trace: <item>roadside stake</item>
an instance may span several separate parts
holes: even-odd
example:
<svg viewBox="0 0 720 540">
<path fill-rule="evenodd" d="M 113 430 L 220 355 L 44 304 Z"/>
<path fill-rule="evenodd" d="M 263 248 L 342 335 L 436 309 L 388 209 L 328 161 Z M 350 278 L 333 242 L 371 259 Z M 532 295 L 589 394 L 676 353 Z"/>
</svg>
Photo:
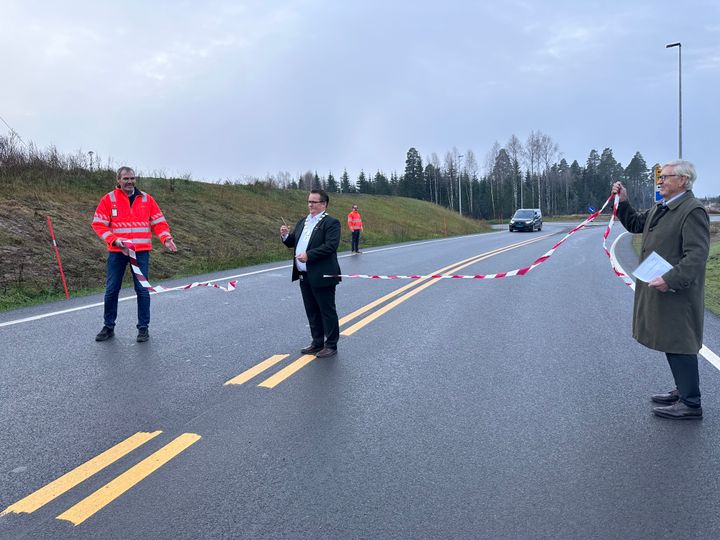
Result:
<svg viewBox="0 0 720 540">
<path fill-rule="evenodd" d="M 55 253 L 59 268 L 59 270 L 66 297 L 66 299 L 69 299 L 69 294 L 65 277 L 63 270 L 58 248 L 54 233 L 50 215 L 47 216 L 47 221 Z"/>
</svg>

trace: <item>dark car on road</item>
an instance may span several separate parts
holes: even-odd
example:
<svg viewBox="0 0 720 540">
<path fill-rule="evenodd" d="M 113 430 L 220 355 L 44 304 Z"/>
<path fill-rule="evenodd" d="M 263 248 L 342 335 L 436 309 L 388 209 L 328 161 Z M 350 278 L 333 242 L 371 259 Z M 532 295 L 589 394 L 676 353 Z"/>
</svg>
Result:
<svg viewBox="0 0 720 540">
<path fill-rule="evenodd" d="M 542 215 L 540 209 L 518 209 L 510 220 L 509 229 L 510 232 L 519 231 L 526 231 L 533 232 L 534 230 L 541 231 L 542 229 Z"/>
</svg>

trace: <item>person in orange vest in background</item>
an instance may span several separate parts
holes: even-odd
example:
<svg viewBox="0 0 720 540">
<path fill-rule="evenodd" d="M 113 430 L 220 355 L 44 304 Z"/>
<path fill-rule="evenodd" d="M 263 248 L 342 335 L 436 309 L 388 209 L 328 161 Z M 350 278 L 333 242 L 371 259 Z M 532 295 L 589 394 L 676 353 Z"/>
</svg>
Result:
<svg viewBox="0 0 720 540">
<path fill-rule="evenodd" d="M 360 254 L 359 247 L 360 232 L 363 230 L 363 226 L 360 214 L 359 214 L 357 205 L 353 205 L 352 210 L 347 217 L 348 226 L 352 232 L 351 247 L 351 252 L 354 253 Z"/>
<path fill-rule="evenodd" d="M 101 199 L 95 212 L 92 227 L 97 234 L 106 244 L 108 249 L 106 290 L 104 300 L 104 326 L 96 337 L 96 341 L 104 341 L 113 337 L 118 305 L 118 298 L 126 268 L 130 261 L 127 247 L 123 244 L 128 240 L 134 244 L 138 266 L 144 276 L 149 280 L 149 255 L 152 248 L 152 232 L 156 235 L 169 251 L 176 252 L 177 248 L 171 236 L 169 226 L 162 212 L 152 196 L 139 190 L 135 185 L 135 172 L 130 167 L 121 167 L 117 173 L 117 187 Z M 146 342 L 149 338 L 148 327 L 150 320 L 150 297 L 148 289 L 142 286 L 133 271 L 133 281 L 137 297 L 138 317 L 137 330 L 138 328 L 137 342 Z"/>
</svg>

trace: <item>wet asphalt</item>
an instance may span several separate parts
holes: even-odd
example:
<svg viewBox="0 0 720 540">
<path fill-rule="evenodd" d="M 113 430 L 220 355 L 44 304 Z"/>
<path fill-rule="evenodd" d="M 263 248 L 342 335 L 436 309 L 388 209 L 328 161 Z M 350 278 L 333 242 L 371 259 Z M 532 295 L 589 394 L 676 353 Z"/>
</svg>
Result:
<svg viewBox="0 0 720 540">
<path fill-rule="evenodd" d="M 0 516 L 0 538 L 672 538 L 714 538 L 720 535 L 718 483 L 720 476 L 720 372 L 701 358 L 701 380 L 706 418 L 698 422 L 673 422 L 652 416 L 649 394 L 670 388 L 671 376 L 663 355 L 638 345 L 631 337 L 632 293 L 612 272 L 602 248 L 602 225 L 578 232 L 549 260 L 525 276 L 490 280 L 437 280 L 340 341 L 337 357 L 309 363 L 271 389 L 259 385 L 300 357 L 310 338 L 300 296 L 287 264 L 265 265 L 207 277 L 243 275 L 234 293 L 202 288 L 153 296 L 149 343 L 135 343 L 135 300 L 121 301 L 115 339 L 100 344 L 93 340 L 103 321 L 99 296 L 0 314 L 0 512 L 137 432 L 163 432 L 33 512 Z M 487 274 L 527 266 L 560 239 L 570 225 L 547 222 L 540 233 L 503 232 L 372 249 L 339 259 L 345 274 L 429 274 L 453 263 L 520 241 L 543 238 L 537 242 L 487 258 L 457 272 L 464 274 Z M 56 517 L 185 433 L 198 434 L 201 438 L 76 526 Z M 341 318 L 406 285 L 409 281 L 345 279 L 336 293 Z M 240 386 L 223 383 L 275 354 L 289 356 Z M 720 320 L 707 314 L 705 344 L 720 353 Z M 637 262 L 625 235 L 617 250 L 628 272 Z M 15 324 L 5 324 L 70 308 L 79 310 Z M 344 331 L 377 308 L 341 326 Z"/>
</svg>

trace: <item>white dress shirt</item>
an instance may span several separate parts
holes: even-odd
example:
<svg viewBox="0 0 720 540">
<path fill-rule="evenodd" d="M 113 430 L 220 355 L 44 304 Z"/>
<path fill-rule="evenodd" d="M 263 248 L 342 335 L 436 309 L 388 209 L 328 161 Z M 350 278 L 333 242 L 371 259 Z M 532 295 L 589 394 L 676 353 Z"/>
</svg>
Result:
<svg viewBox="0 0 720 540">
<path fill-rule="evenodd" d="M 306 218 L 301 237 L 297 240 L 295 252 L 297 254 L 306 252 L 309 241 L 310 238 L 314 229 L 325 215 L 325 212 L 322 212 L 313 217 L 310 213 Z M 295 263 L 298 270 L 305 273 L 307 271 L 307 267 L 306 263 L 302 262 L 295 258 Z"/>
</svg>

